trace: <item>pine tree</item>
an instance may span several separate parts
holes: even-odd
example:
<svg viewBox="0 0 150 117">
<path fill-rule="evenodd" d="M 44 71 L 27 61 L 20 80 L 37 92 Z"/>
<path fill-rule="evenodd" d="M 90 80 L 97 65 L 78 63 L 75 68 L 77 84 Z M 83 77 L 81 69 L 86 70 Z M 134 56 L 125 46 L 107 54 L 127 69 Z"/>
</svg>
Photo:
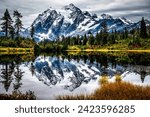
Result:
<svg viewBox="0 0 150 117">
<path fill-rule="evenodd" d="M 86 45 L 87 41 L 87 38 L 86 33 L 83 38 L 83 45 Z"/>
<path fill-rule="evenodd" d="M 19 37 L 19 33 L 23 25 L 21 19 L 22 17 L 21 12 L 20 14 L 17 10 L 15 11 L 14 11 L 13 15 L 15 18 L 15 25 L 14 26 L 16 30 L 16 36 Z"/>
<path fill-rule="evenodd" d="M 89 45 L 93 45 L 94 43 L 94 37 L 91 33 L 90 36 L 88 40 L 88 43 Z"/>
<path fill-rule="evenodd" d="M 76 40 L 76 45 L 80 45 L 81 44 L 81 40 L 79 35 L 77 35 Z"/>
<path fill-rule="evenodd" d="M 99 45 L 100 44 L 99 42 L 100 38 L 99 40 L 99 36 L 98 32 L 97 32 L 94 43 L 94 45 Z"/>
<path fill-rule="evenodd" d="M 128 37 L 128 31 L 126 27 L 125 27 L 124 31 L 125 39 L 129 38 Z"/>
<path fill-rule="evenodd" d="M 21 71 L 21 69 L 19 69 L 19 65 L 17 65 L 16 70 L 14 74 L 15 79 L 15 83 L 13 85 L 15 91 L 16 91 L 21 87 L 22 83 L 21 82 L 23 75 L 24 72 Z"/>
<path fill-rule="evenodd" d="M 102 29 L 99 34 L 99 40 L 100 38 L 99 44 L 102 45 L 103 45 L 102 41 L 103 35 Z"/>
<path fill-rule="evenodd" d="M 148 27 L 148 37 L 150 37 L 150 24 Z"/>
<path fill-rule="evenodd" d="M 35 30 L 33 25 L 31 25 L 30 33 L 32 40 L 34 35 Z"/>
<path fill-rule="evenodd" d="M 1 26 L 2 30 L 3 31 L 5 32 L 5 37 L 9 37 L 8 36 L 12 28 L 12 24 L 13 22 L 9 13 L 8 9 L 6 9 L 6 10 L 3 17 L 0 19 L 4 21 L 1 23 L 2 27 Z"/>
<path fill-rule="evenodd" d="M 102 24 L 103 29 L 102 32 L 103 33 L 102 35 L 102 39 L 101 42 L 102 40 L 102 45 L 105 44 L 107 44 L 108 32 L 107 24 L 105 20 Z"/>
<path fill-rule="evenodd" d="M 2 84 L 3 84 L 6 91 L 7 92 L 8 91 L 12 81 L 13 80 L 12 75 L 13 71 L 9 68 L 9 66 L 7 62 L 6 65 L 5 63 L 2 70 L 1 68 L 1 72 L 0 76 L 3 80 L 2 79 Z"/>
<path fill-rule="evenodd" d="M 115 32 L 113 30 L 110 36 L 110 44 L 114 44 L 115 42 Z"/>
<path fill-rule="evenodd" d="M 15 30 L 13 26 L 10 28 L 10 36 L 13 40 L 15 34 Z"/>
<path fill-rule="evenodd" d="M 147 31 L 145 22 L 144 17 L 142 17 L 140 30 L 140 37 L 143 38 L 147 38 Z"/>
<path fill-rule="evenodd" d="M 35 73 L 35 68 L 33 64 L 34 61 L 32 61 L 30 68 L 31 69 L 29 69 L 32 75 L 32 77 Z"/>
</svg>

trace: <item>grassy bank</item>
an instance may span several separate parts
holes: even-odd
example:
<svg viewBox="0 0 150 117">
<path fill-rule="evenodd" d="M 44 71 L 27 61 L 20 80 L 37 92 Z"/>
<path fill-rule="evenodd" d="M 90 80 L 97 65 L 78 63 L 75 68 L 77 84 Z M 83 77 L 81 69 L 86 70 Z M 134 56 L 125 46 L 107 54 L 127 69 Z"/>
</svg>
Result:
<svg viewBox="0 0 150 117">
<path fill-rule="evenodd" d="M 96 90 L 95 90 L 93 94 L 89 95 L 83 95 L 71 96 L 67 95 L 65 96 L 61 96 L 57 97 L 57 99 L 62 100 L 149 100 L 150 98 L 150 86 L 144 86 L 134 85 L 130 83 L 126 82 L 115 82 L 111 83 L 107 83 L 101 86 Z"/>
<path fill-rule="evenodd" d="M 115 52 L 119 51 L 126 52 L 150 52 L 150 39 L 140 40 L 139 39 L 140 43 L 139 45 L 133 44 L 129 44 L 134 40 L 130 39 L 125 39 L 127 40 L 120 40 L 118 41 L 114 44 L 107 44 L 102 46 L 98 45 L 78 45 L 68 46 L 68 50 L 66 51 L 75 51 L 82 52 L 80 51 L 90 52 L 94 51 L 101 52 L 108 52 L 110 51 Z"/>
<path fill-rule="evenodd" d="M 95 49 L 97 48 L 93 49 L 89 48 L 90 49 L 85 49 L 83 50 L 79 48 L 77 49 L 70 49 L 70 46 L 69 49 L 66 51 L 71 52 L 148 52 L 149 54 L 150 50 L 150 49 L 148 50 L 143 50 L 133 49 L 135 50 L 130 49 L 124 50 L 125 49 L 121 50 L 117 49 L 116 50 L 106 49 L 97 49 L 99 48 Z"/>
<path fill-rule="evenodd" d="M 23 54 L 34 53 L 34 48 L 21 48 L 7 47 L 0 47 L 0 54 Z"/>
</svg>

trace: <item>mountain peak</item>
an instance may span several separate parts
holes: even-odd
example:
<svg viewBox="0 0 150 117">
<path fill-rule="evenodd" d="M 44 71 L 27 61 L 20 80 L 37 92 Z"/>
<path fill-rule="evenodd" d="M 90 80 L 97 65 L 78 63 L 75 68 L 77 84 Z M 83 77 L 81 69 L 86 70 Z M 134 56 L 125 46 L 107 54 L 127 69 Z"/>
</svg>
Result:
<svg viewBox="0 0 150 117">
<path fill-rule="evenodd" d="M 104 19 L 113 19 L 113 17 L 111 15 L 107 14 L 103 14 L 100 16 Z"/>
<path fill-rule="evenodd" d="M 64 6 L 65 11 L 66 10 L 68 10 L 75 11 L 80 9 L 78 8 L 77 8 L 72 2 L 71 4 Z"/>
<path fill-rule="evenodd" d="M 74 7 L 76 6 L 72 3 L 71 3 L 67 6 Z"/>
<path fill-rule="evenodd" d="M 118 31 L 123 31 L 126 26 L 128 30 L 130 30 L 140 25 L 138 24 L 137 24 L 125 18 L 113 18 L 111 15 L 107 14 L 103 14 L 99 16 L 96 15 L 87 11 L 83 11 L 81 10 L 73 4 L 72 3 L 70 4 L 65 6 L 61 9 L 57 10 L 55 10 L 52 8 L 50 8 L 41 14 L 34 20 L 33 25 L 35 29 L 35 34 L 34 36 L 37 41 L 40 41 L 44 39 L 54 40 L 59 37 L 64 36 L 66 37 L 71 36 L 71 37 L 79 35 L 80 36 L 86 34 L 87 34 L 90 32 L 94 35 L 99 31 L 102 29 L 102 22 L 105 21 L 109 28 L 108 29 L 109 33 L 110 31 L 111 33 L 112 29 L 116 29 Z"/>
</svg>

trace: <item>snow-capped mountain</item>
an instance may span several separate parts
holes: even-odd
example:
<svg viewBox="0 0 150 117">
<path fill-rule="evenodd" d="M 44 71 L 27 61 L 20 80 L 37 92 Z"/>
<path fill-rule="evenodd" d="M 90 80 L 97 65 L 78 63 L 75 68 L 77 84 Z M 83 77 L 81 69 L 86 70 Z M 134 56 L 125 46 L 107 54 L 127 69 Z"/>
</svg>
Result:
<svg viewBox="0 0 150 117">
<path fill-rule="evenodd" d="M 32 24 L 33 25 L 35 29 L 35 33 L 34 38 L 35 36 L 36 41 L 40 41 L 44 39 L 54 40 L 58 38 L 58 37 L 65 36 L 65 37 L 69 36 L 73 36 L 82 35 L 86 34 L 90 32 L 94 34 L 95 34 L 101 30 L 103 22 L 106 21 L 106 23 L 110 32 L 113 30 L 119 31 L 123 31 L 125 27 L 129 30 L 140 26 L 140 24 L 139 23 L 135 23 L 123 17 L 124 18 L 113 18 L 111 15 L 107 14 L 103 14 L 100 16 L 95 15 L 97 14 L 92 14 L 87 11 L 82 11 L 78 8 L 72 4 L 68 4 L 70 5 L 65 6 L 61 9 L 57 10 L 50 8 L 45 11 L 41 14 L 39 14 Z M 29 35 L 29 31 L 31 27 L 29 27 L 25 32 L 25 34 Z"/>
</svg>

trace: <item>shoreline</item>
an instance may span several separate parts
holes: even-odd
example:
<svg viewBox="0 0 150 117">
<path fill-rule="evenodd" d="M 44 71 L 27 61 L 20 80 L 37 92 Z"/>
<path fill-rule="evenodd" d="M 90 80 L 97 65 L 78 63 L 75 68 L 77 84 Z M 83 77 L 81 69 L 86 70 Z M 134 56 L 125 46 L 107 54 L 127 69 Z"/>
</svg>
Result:
<svg viewBox="0 0 150 117">
<path fill-rule="evenodd" d="M 34 48 L 23 48 L 9 47 L 0 47 L 0 55 L 5 54 L 27 54 L 32 53 L 30 54 L 34 53 Z"/>
<path fill-rule="evenodd" d="M 64 51 L 69 52 L 130 52 L 145 53 L 150 53 L 150 49 L 144 49 L 146 50 L 142 49 L 144 50 L 140 49 L 126 49 L 128 50 L 122 49 L 123 50 L 119 49 L 118 50 L 116 49 L 113 50 L 109 49 L 68 49 Z M 34 52 L 34 48 L 19 48 L 13 47 L 15 48 L 11 47 L 0 47 L 0 55 L 11 54 L 33 54 Z"/>
<path fill-rule="evenodd" d="M 150 50 L 114 50 L 100 49 L 95 49 L 97 50 L 93 49 L 86 49 L 84 50 L 65 50 L 68 52 L 145 52 L 150 53 Z"/>
</svg>

